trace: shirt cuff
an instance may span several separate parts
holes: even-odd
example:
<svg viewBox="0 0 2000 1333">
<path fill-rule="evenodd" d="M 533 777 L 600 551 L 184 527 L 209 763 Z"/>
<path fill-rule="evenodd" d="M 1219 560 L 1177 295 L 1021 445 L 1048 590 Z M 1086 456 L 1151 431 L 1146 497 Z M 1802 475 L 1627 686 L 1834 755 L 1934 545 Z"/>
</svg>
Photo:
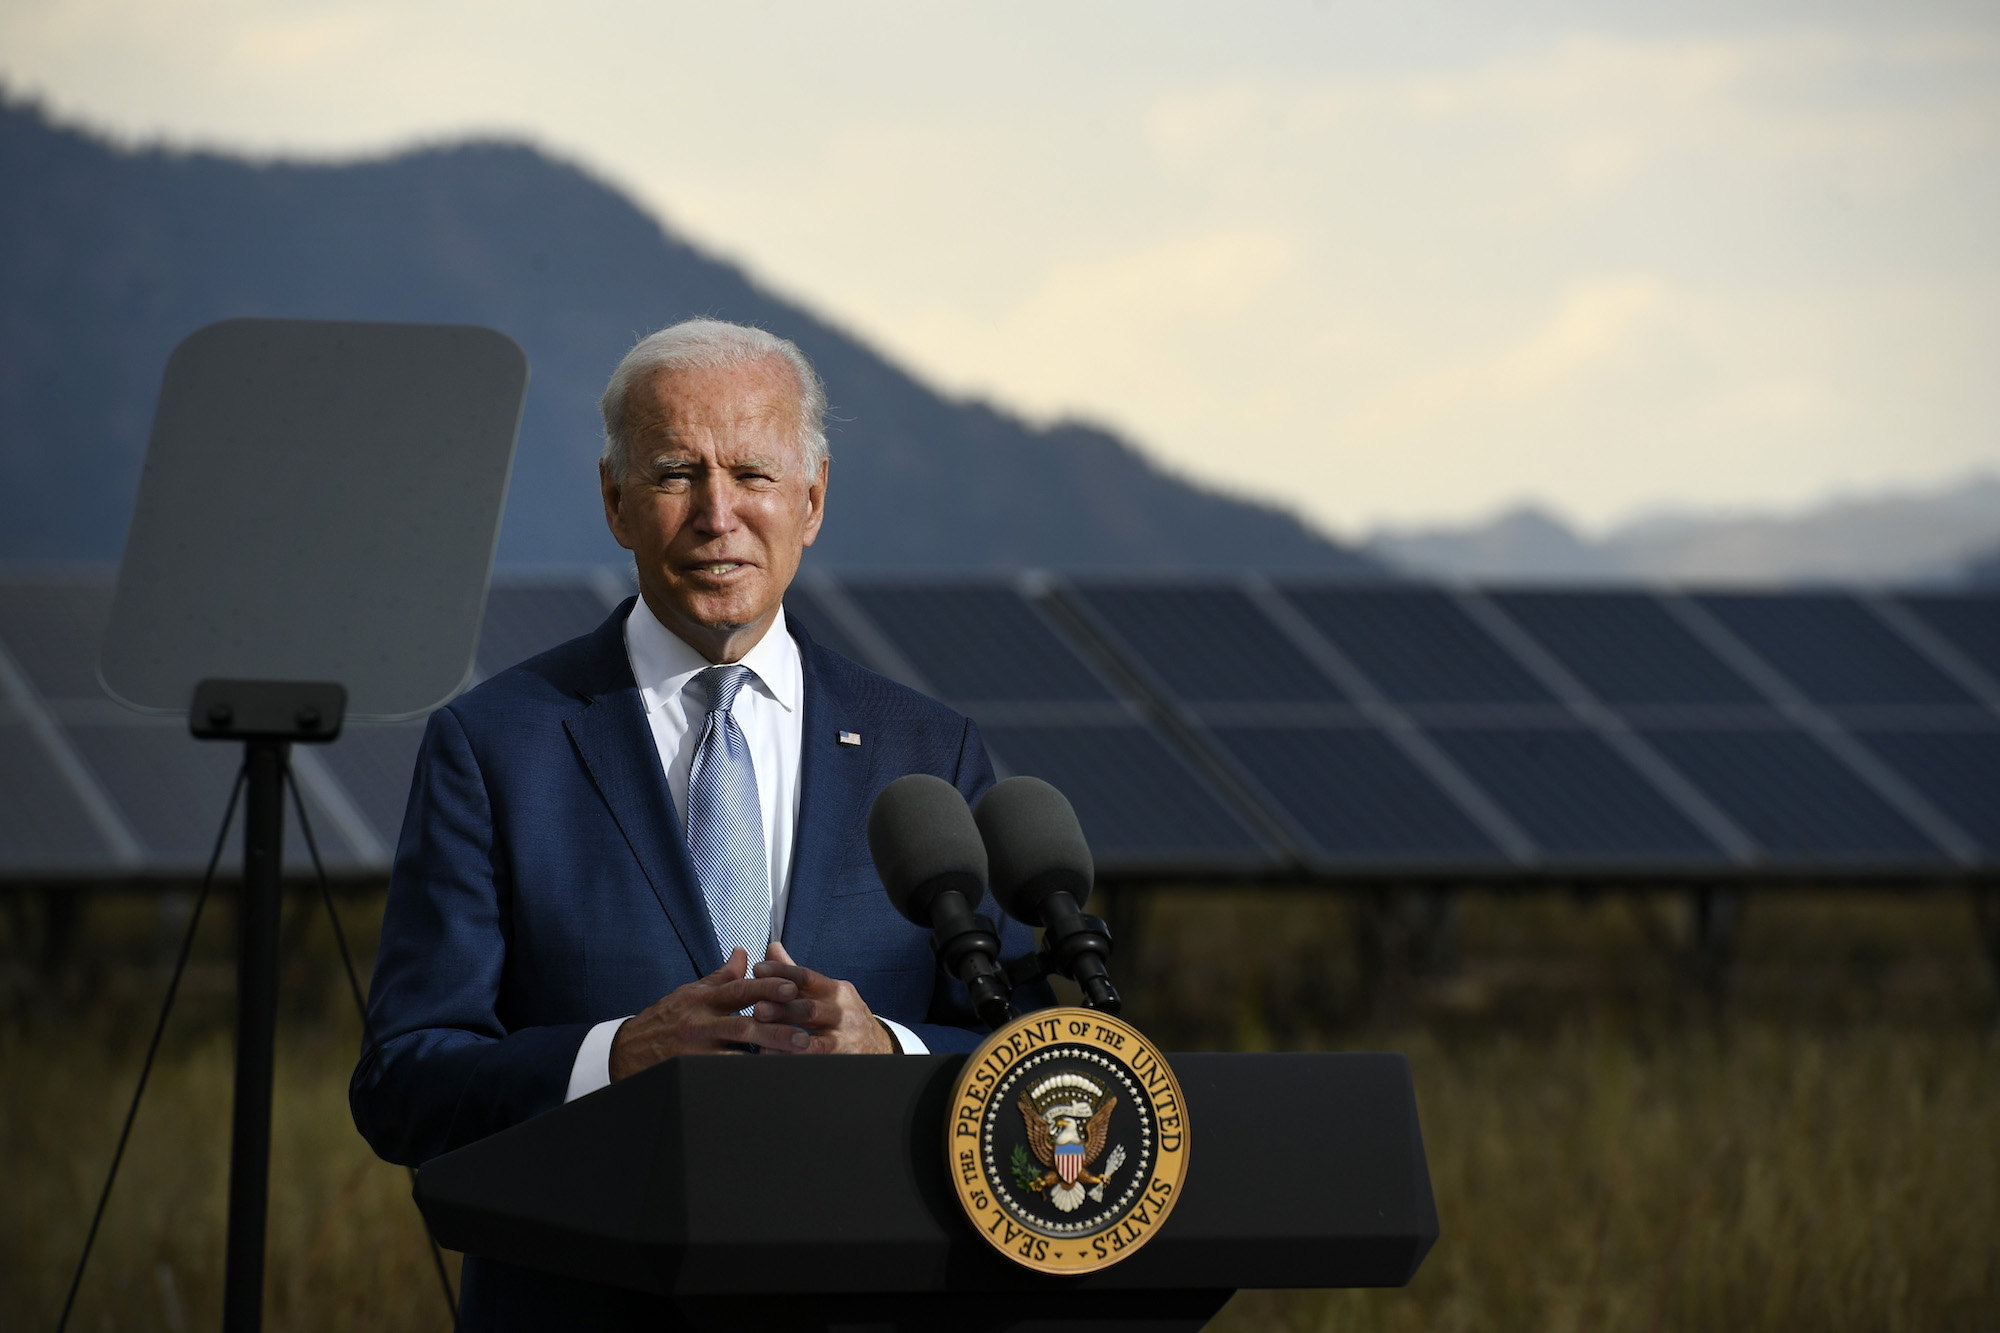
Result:
<svg viewBox="0 0 2000 1333">
<path fill-rule="evenodd" d="M 590 1029 L 581 1044 L 574 1062 L 564 1101 L 568 1103 L 610 1084 L 609 1058 L 614 1037 L 626 1018 L 602 1021 Z"/>
<path fill-rule="evenodd" d="M 878 1020 L 892 1032 L 903 1054 L 926 1055 L 930 1053 L 927 1046 L 913 1031 L 894 1021 L 877 1015 Z M 607 1044 L 607 1064 L 608 1062 L 608 1042 Z"/>
</svg>

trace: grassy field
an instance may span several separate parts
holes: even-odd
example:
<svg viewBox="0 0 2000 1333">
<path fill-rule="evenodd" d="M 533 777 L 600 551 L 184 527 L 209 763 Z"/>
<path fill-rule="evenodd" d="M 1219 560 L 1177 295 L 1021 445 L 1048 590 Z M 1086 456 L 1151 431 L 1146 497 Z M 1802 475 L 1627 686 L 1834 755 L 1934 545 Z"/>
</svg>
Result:
<svg viewBox="0 0 2000 1333">
<path fill-rule="evenodd" d="M 2000 1326 L 2000 1036 L 1994 990 L 1964 898 L 1769 894 L 1749 905 L 1727 999 L 1719 1008 L 1687 982 L 1673 955 L 1683 925 L 1673 900 L 1468 897 L 1461 906 L 1451 956 L 1423 972 L 1367 967 L 1351 905 L 1309 896 L 1159 893 L 1127 908 L 1133 945 L 1118 967 L 1134 1019 L 1174 1049 L 1403 1049 L 1412 1058 L 1444 1236 L 1407 1290 L 1240 1294 L 1215 1329 L 1992 1329 Z M 183 907 L 127 897 L 98 900 L 84 918 L 70 968 L 54 980 L 34 972 L 35 913 L 6 917 L 7 1008 L 0 1035 L 0 1328 L 52 1328 L 148 1034 Z M 343 1091 L 358 1037 L 325 925 L 302 899 L 291 908 L 277 1103 L 268 1319 L 274 1330 L 448 1328 L 404 1173 L 374 1160 L 348 1124 Z M 230 1071 L 228 919 L 209 920 L 85 1285 L 74 1327 L 177 1330 L 217 1325 Z M 379 900 L 353 899 L 343 909 L 366 954 Z"/>
</svg>

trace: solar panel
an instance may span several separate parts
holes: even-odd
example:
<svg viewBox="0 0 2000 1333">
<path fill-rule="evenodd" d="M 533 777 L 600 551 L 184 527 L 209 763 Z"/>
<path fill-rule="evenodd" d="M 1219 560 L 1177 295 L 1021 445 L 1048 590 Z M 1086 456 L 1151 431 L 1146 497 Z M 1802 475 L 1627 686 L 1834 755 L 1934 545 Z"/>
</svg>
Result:
<svg viewBox="0 0 2000 1333">
<path fill-rule="evenodd" d="M 1372 730 L 1320 727 L 1217 728 L 1215 738 L 1287 816 L 1323 860 L 1369 864 L 1448 865 L 1500 861 L 1500 854 L 1487 837 L 1384 736 Z"/>
<path fill-rule="evenodd" d="M 1712 594 L 1699 597 L 1697 602 L 1782 673 L 1812 701 L 1831 706 L 1972 704 L 1972 698 L 1851 597 L 1831 593 L 1782 595 Z"/>
<path fill-rule="evenodd" d="M 2000 679 L 2000 599 L 1992 596 L 1905 595 L 1896 599 L 1940 634 L 1993 678 Z"/>
<path fill-rule="evenodd" d="M 1061 639 L 1027 600 L 1010 587 L 978 584 L 949 585 L 866 582 L 845 585 L 849 597 L 944 698 L 961 706 L 977 701 L 1112 702 L 1115 697 L 1074 648 Z"/>
<path fill-rule="evenodd" d="M 1676 867 L 1720 882 L 1740 869 L 1589 719 L 1580 722 L 1445 588 L 1283 580 L 1278 595 L 1424 729 L 1437 763 L 1453 765 L 1533 846 L 1534 860 L 1514 861 L 1444 784 L 1340 690 L 1251 585 L 1210 578 L 1180 582 L 1098 574 L 1056 588 L 1063 605 L 1047 608 L 1006 577 L 873 576 L 793 587 L 787 609 L 817 640 L 871 668 L 899 658 L 943 699 L 976 717 L 1002 773 L 1038 774 L 1070 795 L 1105 872 L 1135 878 L 1278 872 L 1300 850 L 1314 873 L 1348 878 L 1543 874 L 1580 883 Z M 1641 591 L 1504 590 L 1484 595 L 1750 837 L 1773 875 L 1958 874 L 1959 866 L 1850 765 L 1798 728 L 1676 616 L 1681 605 Z M 1697 602 L 1808 697 L 1833 710 L 1882 764 L 1985 848 L 1980 874 L 2000 866 L 2000 722 L 1902 634 L 1947 643 L 2000 680 L 2000 597 L 1957 593 L 1899 595 L 1896 628 L 1845 594 L 1703 595 Z M 0 636 L 149 854 L 143 872 L 184 875 L 206 859 L 240 752 L 191 740 L 180 724 L 132 718 L 102 699 L 95 671 L 110 582 L 0 580 Z M 110 847 L 20 718 L 0 700 L 0 877 L 116 870 Z M 573 576 L 502 579 L 490 599 L 479 664 L 488 674 L 600 625 L 606 606 L 588 571 Z M 396 844 L 424 723 L 350 727 L 339 743 L 313 751 L 384 845 Z M 1159 720 L 1098 655 L 1106 649 L 1185 712 Z M 314 822 L 332 867 L 359 868 L 337 825 L 314 805 Z M 302 875 L 308 858 L 288 810 L 287 867 Z M 240 838 L 225 855 L 230 874 L 240 863 Z M 1103 642 L 1079 641 L 1079 619 Z"/>
<path fill-rule="evenodd" d="M 495 586 L 490 590 L 477 653 L 478 668 L 482 676 L 491 676 L 563 642 L 595 630 L 609 615 L 602 598 L 585 583 L 542 586 Z"/>
<path fill-rule="evenodd" d="M 110 583 L 61 582 L 0 582 L 0 640 L 46 699 L 104 698 L 97 674 L 99 654 L 113 596 Z"/>
<path fill-rule="evenodd" d="M 1447 594 L 1431 589 L 1284 586 L 1284 595 L 1392 701 L 1414 704 L 1442 703 L 1545 704 L 1554 700 L 1505 649 L 1479 628 Z"/>
<path fill-rule="evenodd" d="M 814 641 L 860 665 L 872 667 L 868 655 L 845 634 L 836 620 L 812 591 L 795 582 L 786 592 L 784 602 L 787 618 L 800 624 Z"/>
<path fill-rule="evenodd" d="M 0 865 L 12 870 L 71 870 L 111 866 L 111 851 L 69 786 L 28 730 L 19 724 L 0 722 Z"/>
<path fill-rule="evenodd" d="M 1865 742 L 1955 823 L 1981 844 L 1989 859 L 2000 860 L 2000 730 L 1946 732 L 1876 731 L 1860 733 Z"/>
<path fill-rule="evenodd" d="M 1079 598 L 1169 693 L 1186 702 L 1339 703 L 1344 696 L 1239 589 L 1225 586 L 1167 586 L 1086 581 L 1076 585 Z"/>
<path fill-rule="evenodd" d="M 1595 734 L 1578 729 L 1434 729 L 1432 738 L 1477 783 L 1502 806 L 1549 860 L 1605 863 L 1707 862 L 1725 860 L 1723 853 Z"/>
<path fill-rule="evenodd" d="M 1102 863 L 1196 864 L 1246 864 L 1268 862 L 1272 856 L 1259 838 L 1154 733 L 1136 725 L 1070 727 L 1002 726 L 982 732 L 996 757 L 1010 775 L 1029 774 L 1050 782 L 1069 796 L 1097 859 Z"/>
<path fill-rule="evenodd" d="M 1649 730 L 1646 737 L 1773 857 L 1802 862 L 1938 863 L 1944 859 L 1939 849 L 1809 736 L 1791 731 Z"/>
<path fill-rule="evenodd" d="M 386 725 L 357 724 L 348 726 L 338 741 L 317 751 L 370 823 L 383 845 L 393 850 L 399 835 L 425 725 L 424 721 Z"/>
<path fill-rule="evenodd" d="M 1625 592 L 1493 592 L 1489 598 L 1534 637 L 1597 698 L 1611 705 L 1716 706 L 1762 705 L 1764 701 L 1752 686 L 1711 653 L 1651 596 Z"/>
<path fill-rule="evenodd" d="M 241 758 L 241 745 L 197 742 L 182 726 L 123 723 L 73 725 L 67 730 L 75 746 L 159 866 L 184 871 L 201 868 L 211 851 Z M 322 855 L 330 867 L 351 867 L 357 860 L 322 807 L 307 799 Z M 293 873 L 306 873 L 311 865 L 307 848 L 287 799 L 285 864 Z M 230 872 L 241 866 L 241 810 L 223 863 Z"/>
</svg>

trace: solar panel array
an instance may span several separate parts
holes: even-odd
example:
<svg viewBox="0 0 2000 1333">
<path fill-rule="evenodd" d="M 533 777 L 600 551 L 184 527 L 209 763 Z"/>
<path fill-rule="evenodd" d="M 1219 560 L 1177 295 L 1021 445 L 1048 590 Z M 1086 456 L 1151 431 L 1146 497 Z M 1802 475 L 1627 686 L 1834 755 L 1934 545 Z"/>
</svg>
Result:
<svg viewBox="0 0 2000 1333">
<path fill-rule="evenodd" d="M 1588 884 L 1992 879 L 2000 868 L 2000 597 L 1976 593 L 1736 593 L 1439 588 L 1427 585 L 1234 578 L 847 576 L 806 575 L 788 595 L 788 611 L 828 647 L 949 703 L 977 720 L 999 771 L 1043 776 L 1071 796 L 1106 876 Z M 235 751 L 190 739 L 181 720 L 133 715 L 102 695 L 94 662 L 111 600 L 108 579 L 0 579 L 0 876 L 180 877 L 199 869 L 229 792 Z M 297 748 L 296 766 L 330 867 L 349 874 L 380 874 L 396 843 L 422 723 L 351 726 L 334 746 Z M 477 665 L 482 677 L 597 625 L 629 589 L 629 574 L 585 571 L 499 580 L 490 595 Z M 295 830 L 289 863 L 305 864 Z"/>
</svg>

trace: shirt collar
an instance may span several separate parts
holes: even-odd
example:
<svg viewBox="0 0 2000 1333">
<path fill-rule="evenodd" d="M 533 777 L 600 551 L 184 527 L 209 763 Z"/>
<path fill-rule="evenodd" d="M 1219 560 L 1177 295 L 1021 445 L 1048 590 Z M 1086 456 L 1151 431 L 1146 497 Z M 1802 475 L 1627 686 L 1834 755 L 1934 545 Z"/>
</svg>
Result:
<svg viewBox="0 0 2000 1333">
<path fill-rule="evenodd" d="M 714 664 L 663 625 L 641 597 L 637 599 L 624 627 L 628 656 L 649 714 L 679 696 L 695 675 Z M 756 687 L 790 713 L 802 706 L 803 672 L 797 644 L 789 633 L 782 604 L 764 636 L 739 662 L 750 669 Z"/>
</svg>

